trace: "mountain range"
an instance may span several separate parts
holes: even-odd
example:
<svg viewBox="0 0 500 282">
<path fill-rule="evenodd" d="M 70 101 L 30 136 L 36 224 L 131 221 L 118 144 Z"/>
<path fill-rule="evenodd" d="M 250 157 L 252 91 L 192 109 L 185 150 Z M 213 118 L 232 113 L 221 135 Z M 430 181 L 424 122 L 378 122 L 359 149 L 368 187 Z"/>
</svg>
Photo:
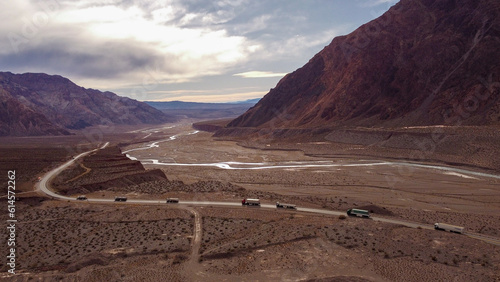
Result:
<svg viewBox="0 0 500 282">
<path fill-rule="evenodd" d="M 217 136 L 234 135 L 249 128 L 260 129 L 301 129 L 343 127 L 392 127 L 438 125 L 500 125 L 500 2 L 496 0 L 402 0 L 380 17 L 362 26 L 350 34 L 336 38 L 301 68 L 287 75 L 263 98 L 253 107 L 227 125 Z"/>
<path fill-rule="evenodd" d="M 147 104 L 168 114 L 181 118 L 210 119 L 234 118 L 246 112 L 251 107 L 257 103 L 259 99 L 253 99 L 239 102 L 223 103 L 206 103 L 192 102 L 174 101 L 164 102 L 146 101 Z"/>
<path fill-rule="evenodd" d="M 36 73 L 15 74 L 8 72 L 0 72 L 0 136 L 30 136 L 53 135 L 68 135 L 73 130 L 77 130 L 96 125 L 118 125 L 157 124 L 176 121 L 175 117 L 166 114 L 144 103 L 128 98 L 119 96 L 111 92 L 102 92 L 98 90 L 84 88 L 75 84 L 68 79 L 61 76 Z"/>
</svg>

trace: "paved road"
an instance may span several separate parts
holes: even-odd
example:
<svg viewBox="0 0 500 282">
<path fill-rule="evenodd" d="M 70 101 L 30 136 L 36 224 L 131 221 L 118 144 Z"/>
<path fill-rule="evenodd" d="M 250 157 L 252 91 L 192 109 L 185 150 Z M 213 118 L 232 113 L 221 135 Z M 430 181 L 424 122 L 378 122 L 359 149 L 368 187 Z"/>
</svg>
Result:
<svg viewBox="0 0 500 282">
<path fill-rule="evenodd" d="M 50 181 L 59 173 L 75 162 L 74 161 L 100 149 L 102 149 L 109 145 L 109 141 L 101 147 L 87 152 L 82 153 L 58 167 L 52 170 L 42 177 L 41 181 L 37 184 L 37 189 L 50 196 L 61 200 L 78 201 L 73 197 L 69 197 L 57 194 L 50 190 Z M 387 218 L 376 217 L 372 217 L 369 219 L 381 222 L 406 226 L 412 228 L 419 228 L 431 230 L 435 230 L 432 225 Z M 228 202 L 206 201 L 180 201 L 178 205 L 201 206 L 215 206 L 238 207 L 242 207 L 241 202 Z M 302 212 L 335 216 L 346 215 L 346 211 L 336 211 L 320 209 L 297 207 L 297 212 Z M 500 238 L 479 234 L 478 233 L 464 232 L 466 236 L 484 241 L 488 243 L 500 246 Z M 122 202 L 118 204 L 165 205 L 166 205 L 166 200 L 148 200 L 130 199 L 126 202 Z M 117 203 L 112 199 L 105 199 L 89 198 L 87 201 L 91 203 Z M 255 207 L 255 211 L 262 208 L 267 209 L 276 209 L 276 205 L 267 204 L 263 204 L 259 207 Z M 198 236 L 194 237 L 199 240 L 202 238 L 196 238 Z"/>
</svg>

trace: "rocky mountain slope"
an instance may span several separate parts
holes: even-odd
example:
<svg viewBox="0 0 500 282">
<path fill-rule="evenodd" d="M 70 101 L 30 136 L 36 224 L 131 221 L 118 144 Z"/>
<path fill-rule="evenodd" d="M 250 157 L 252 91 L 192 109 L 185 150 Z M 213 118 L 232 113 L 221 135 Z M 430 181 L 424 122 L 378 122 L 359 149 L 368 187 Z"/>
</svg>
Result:
<svg viewBox="0 0 500 282">
<path fill-rule="evenodd" d="M 256 105 L 244 114 L 229 123 L 226 129 L 219 132 L 218 136 L 235 134 L 239 127 L 242 131 L 249 127 L 278 129 L 289 128 L 305 129 L 344 126 L 384 126 L 395 127 L 421 125 L 479 125 L 500 124 L 500 2 L 494 0 L 402 0 L 382 16 L 362 26 L 347 36 L 338 37 L 301 68 L 286 76 Z"/>
<path fill-rule="evenodd" d="M 5 90 L 0 88 L 0 136 L 5 136 L 28 135 L 34 136 L 43 135 L 66 135 L 70 134 L 68 131 L 63 129 L 52 123 L 42 114 L 38 113 L 26 106 L 16 99 Z"/>
<path fill-rule="evenodd" d="M 167 115 L 142 102 L 119 96 L 113 93 L 84 88 L 75 84 L 68 79 L 60 76 L 43 74 L 28 73 L 24 74 L 14 74 L 7 72 L 0 72 L 0 94 L 1 98 L 0 111 L 0 136 L 21 136 L 69 134 L 68 130 L 76 130 L 95 125 L 127 124 L 131 125 L 140 124 L 156 124 L 175 121 L 173 117 Z"/>
</svg>

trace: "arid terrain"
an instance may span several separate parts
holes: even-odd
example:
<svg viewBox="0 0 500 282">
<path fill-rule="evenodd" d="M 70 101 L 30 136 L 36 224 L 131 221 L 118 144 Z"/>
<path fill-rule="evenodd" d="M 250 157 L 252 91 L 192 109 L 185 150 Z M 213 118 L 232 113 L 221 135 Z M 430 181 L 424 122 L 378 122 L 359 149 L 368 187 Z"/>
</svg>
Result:
<svg viewBox="0 0 500 282">
<path fill-rule="evenodd" d="M 3 67 L 28 73 L 0 72 L 0 179 L 3 203 L 0 218 L 4 223 L 0 237 L 4 261 L 0 266 L 0 281 L 261 281 L 348 282 L 409 281 L 500 282 L 500 2 L 496 0 L 371 0 L 279 3 L 271 1 L 155 1 L 97 1 L 77 3 L 70 1 L 5 1 L 3 32 L 10 40 L 0 55 Z"/>
<path fill-rule="evenodd" d="M 160 281 L 397 281 L 497 281 L 500 277 L 498 246 L 467 236 L 419 228 L 412 228 L 373 220 L 267 208 L 208 205 L 115 203 L 103 204 L 88 201 L 74 202 L 53 200 L 39 192 L 31 192 L 38 176 L 74 156 L 68 146 L 76 143 L 61 138 L 58 146 L 26 149 L 25 157 L 9 153 L 9 148 L 3 149 L 6 157 L 1 169 L 8 169 L 15 163 L 22 187 L 17 204 L 18 275 L 12 276 L 6 273 L 7 265 L 2 266 L 2 281 L 28 281 L 34 279 L 74 281 Z M 164 199 L 175 196 L 182 201 L 240 202 L 244 198 L 260 198 L 263 204 L 273 204 L 278 201 L 295 204 L 300 207 L 339 211 L 354 207 L 367 209 L 376 217 L 414 222 L 430 226 L 436 222 L 444 222 L 467 227 L 466 231 L 496 238 L 500 237 L 500 181 L 492 171 L 471 166 L 448 171 L 437 168 L 400 166 L 394 159 L 376 156 L 324 154 L 326 143 L 280 144 L 285 150 L 279 150 L 278 142 L 245 144 L 241 146 L 233 141 L 216 141 L 210 133 L 196 131 L 188 122 L 171 126 L 127 131 L 132 133 L 103 137 L 114 141 L 109 146 L 77 161 L 53 180 L 53 187 L 59 193 L 75 197 L 81 194 L 93 199 L 110 199 L 120 194 L 131 199 Z M 88 148 L 101 146 L 90 142 Z M 51 155 L 34 154 L 41 151 Z M 7 220 L 6 212 L 1 218 Z"/>
</svg>

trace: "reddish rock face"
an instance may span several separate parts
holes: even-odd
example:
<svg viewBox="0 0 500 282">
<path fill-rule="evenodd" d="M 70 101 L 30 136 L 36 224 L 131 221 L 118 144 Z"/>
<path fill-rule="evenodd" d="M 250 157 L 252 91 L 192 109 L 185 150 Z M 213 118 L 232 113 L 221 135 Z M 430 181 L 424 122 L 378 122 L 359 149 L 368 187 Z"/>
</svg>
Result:
<svg viewBox="0 0 500 282">
<path fill-rule="evenodd" d="M 174 121 L 175 119 L 144 103 L 117 95 L 110 92 L 102 92 L 97 90 L 80 87 L 64 77 L 41 74 L 14 74 L 6 72 L 0 72 L 0 94 L 1 98 L 0 111 L 0 136 L 53 135 L 69 134 L 68 129 L 82 129 L 88 126 L 97 125 L 127 124 L 131 125 L 140 124 L 156 124 Z"/>
<path fill-rule="evenodd" d="M 32 110 L 18 101 L 18 100 L 14 98 L 7 92 L 0 88 L 0 136 L 23 136 L 28 135 L 32 136 L 51 135 L 67 135 L 71 133 L 53 124 L 43 115 Z"/>
<path fill-rule="evenodd" d="M 402 0 L 381 17 L 362 26 L 349 35 L 335 38 L 332 42 L 300 69 L 286 76 L 256 105 L 244 114 L 231 122 L 227 127 L 298 128 L 329 127 L 338 125 L 387 126 L 430 125 L 438 124 L 459 125 L 467 124 L 474 125 L 500 124 L 500 2 L 496 0 Z"/>
</svg>

